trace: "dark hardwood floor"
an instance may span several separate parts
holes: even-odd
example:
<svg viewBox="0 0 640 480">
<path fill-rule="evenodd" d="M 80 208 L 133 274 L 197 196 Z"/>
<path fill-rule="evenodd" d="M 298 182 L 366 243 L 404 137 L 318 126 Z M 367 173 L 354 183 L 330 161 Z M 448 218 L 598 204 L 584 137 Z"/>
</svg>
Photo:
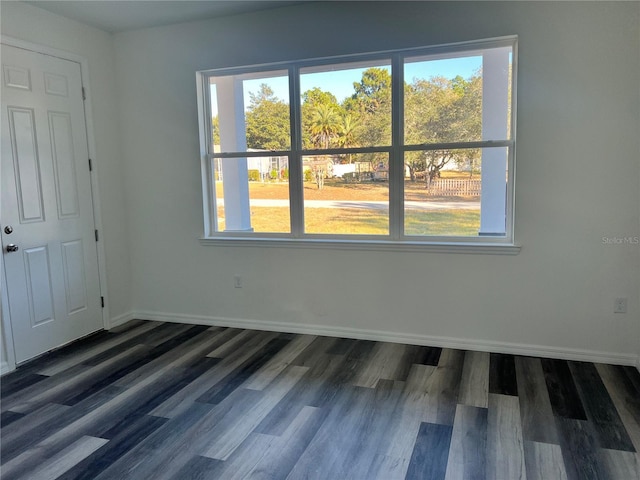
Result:
<svg viewBox="0 0 640 480">
<path fill-rule="evenodd" d="M 328 479 L 437 479 L 574 480 L 607 479 L 633 480 L 639 478 L 640 422 L 640 374 L 636 368 L 346 339 L 224 328 L 136 321 L 109 332 L 102 332 L 34 360 L 1 379 L 1 476 L 2 480 L 107 479 Z"/>
</svg>

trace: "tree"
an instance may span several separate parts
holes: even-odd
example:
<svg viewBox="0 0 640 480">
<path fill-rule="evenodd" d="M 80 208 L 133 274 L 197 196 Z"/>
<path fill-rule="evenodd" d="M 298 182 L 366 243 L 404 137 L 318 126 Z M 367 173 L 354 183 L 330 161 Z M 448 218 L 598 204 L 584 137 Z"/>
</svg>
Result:
<svg viewBox="0 0 640 480">
<path fill-rule="evenodd" d="M 418 79 L 405 87 L 405 143 L 410 144 L 426 144 L 473 141 L 481 139 L 482 103 L 482 83 L 480 75 L 475 75 L 467 80 L 459 76 L 453 79 L 447 79 L 443 77 L 432 77 L 428 80 Z M 453 160 L 459 164 L 470 164 L 471 169 L 479 157 L 479 149 L 440 149 L 439 150 L 423 151 L 407 154 L 405 163 L 409 169 L 412 181 L 416 180 L 416 173 L 422 169 L 425 173 L 425 179 L 429 182 L 440 176 L 441 169 Z"/>
<path fill-rule="evenodd" d="M 289 105 L 275 96 L 273 90 L 266 84 L 261 84 L 258 93 L 249 93 L 250 101 L 245 116 L 247 147 L 260 150 L 284 150 L 290 148 L 290 122 Z"/>
<path fill-rule="evenodd" d="M 315 147 L 327 149 L 331 146 L 338 134 L 340 118 L 334 106 L 329 104 L 317 104 L 314 107 L 311 119 L 310 128 L 311 139 Z"/>
<path fill-rule="evenodd" d="M 390 114 L 391 100 L 391 76 L 389 70 L 384 68 L 373 67 L 368 69 L 363 72 L 361 81 L 353 84 L 355 93 L 352 97 L 356 102 L 362 113 L 374 115 L 386 111 Z"/>
<path fill-rule="evenodd" d="M 313 127 L 314 119 L 317 113 L 318 106 L 322 105 L 337 112 L 341 112 L 341 108 L 338 104 L 336 98 L 332 93 L 324 91 L 317 87 L 311 89 L 306 91 L 302 94 L 301 117 L 302 115 L 302 141 L 304 149 L 321 148 L 315 141 L 311 132 Z"/>
<path fill-rule="evenodd" d="M 353 82 L 354 94 L 343 102 L 344 110 L 365 127 L 354 131 L 354 144 L 362 146 L 391 145 L 391 75 L 389 70 L 385 68 L 373 67 L 363 71 L 360 82 Z M 369 153 L 361 155 L 373 165 L 388 164 L 388 155 L 384 153 Z"/>
<path fill-rule="evenodd" d="M 410 151 L 405 153 L 404 162 L 407 167 L 409 171 L 410 180 L 415 183 L 419 172 L 424 172 L 427 170 L 427 166 L 426 157 L 423 152 L 417 151 Z"/>
<path fill-rule="evenodd" d="M 217 114 L 216 116 L 212 117 L 211 121 L 212 129 L 212 134 L 213 144 L 219 146 L 220 144 L 219 122 L 219 118 Z"/>
<path fill-rule="evenodd" d="M 315 105 L 321 104 L 338 106 L 337 99 L 332 93 L 321 90 L 319 87 L 315 87 L 310 90 L 305 91 L 302 95 L 302 104 Z"/>
<path fill-rule="evenodd" d="M 338 125 L 338 132 L 337 145 L 344 148 L 350 148 L 358 145 L 357 138 L 361 125 L 359 120 L 351 114 L 345 113 L 340 118 Z M 351 154 L 347 154 L 346 157 L 347 163 L 352 163 L 351 158 Z"/>
<path fill-rule="evenodd" d="M 314 147 L 326 149 L 332 146 L 338 134 L 340 117 L 334 106 L 330 104 L 321 104 L 314 105 L 309 130 Z M 322 189 L 324 185 L 324 179 L 327 174 L 327 163 L 331 161 L 328 156 L 322 155 L 318 161 L 314 162 L 313 167 L 314 175 L 318 189 Z"/>
</svg>

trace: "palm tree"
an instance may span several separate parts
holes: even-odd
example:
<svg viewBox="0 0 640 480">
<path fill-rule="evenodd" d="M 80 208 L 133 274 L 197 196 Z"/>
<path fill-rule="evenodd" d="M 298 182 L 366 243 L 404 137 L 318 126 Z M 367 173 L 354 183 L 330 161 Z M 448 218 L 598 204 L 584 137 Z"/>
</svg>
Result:
<svg viewBox="0 0 640 480">
<path fill-rule="evenodd" d="M 356 133 L 360 126 L 360 120 L 350 114 L 344 114 L 340 119 L 337 142 L 340 147 L 349 148 L 358 146 L 356 140 Z M 346 155 L 348 163 L 352 163 L 351 153 Z"/>
<path fill-rule="evenodd" d="M 337 135 L 339 130 L 339 123 L 340 119 L 336 110 L 332 105 L 322 104 L 317 104 L 314 109 L 311 121 L 310 130 L 312 140 L 317 148 L 329 148 L 333 140 Z"/>
<path fill-rule="evenodd" d="M 339 123 L 340 119 L 336 109 L 333 105 L 323 104 L 316 104 L 314 108 L 311 120 L 310 127 L 311 138 L 316 148 L 321 148 L 328 149 L 331 145 L 339 130 Z M 318 188 L 322 190 L 327 169 L 327 165 L 329 158 L 323 155 L 320 160 L 315 162 L 314 169 L 314 174 Z"/>
</svg>

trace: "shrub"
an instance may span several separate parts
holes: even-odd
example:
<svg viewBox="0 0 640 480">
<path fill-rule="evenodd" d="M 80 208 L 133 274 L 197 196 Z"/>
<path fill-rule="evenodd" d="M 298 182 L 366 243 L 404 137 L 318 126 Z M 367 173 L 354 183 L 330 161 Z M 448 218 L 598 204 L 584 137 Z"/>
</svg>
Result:
<svg viewBox="0 0 640 480">
<path fill-rule="evenodd" d="M 260 174 L 259 170 L 255 169 L 249 169 L 248 172 L 248 180 L 251 181 L 260 181 Z"/>
<path fill-rule="evenodd" d="M 344 173 L 342 177 L 344 181 L 348 183 L 352 183 L 357 181 L 357 176 L 356 172 L 346 172 L 348 173 Z"/>
<path fill-rule="evenodd" d="M 313 171 L 312 173 L 311 169 L 308 169 L 304 171 L 304 181 L 306 182 L 310 182 L 315 181 Z"/>
</svg>

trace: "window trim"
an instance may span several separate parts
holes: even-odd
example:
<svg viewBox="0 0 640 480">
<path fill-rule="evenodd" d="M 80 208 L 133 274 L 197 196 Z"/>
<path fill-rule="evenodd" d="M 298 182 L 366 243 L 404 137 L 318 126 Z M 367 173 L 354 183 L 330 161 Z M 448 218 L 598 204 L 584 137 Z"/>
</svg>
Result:
<svg viewBox="0 0 640 480">
<path fill-rule="evenodd" d="M 430 251 L 450 253 L 517 254 L 521 247 L 515 243 L 515 167 L 518 36 L 506 36 L 492 39 L 369 53 L 316 58 L 306 60 L 204 70 L 196 73 L 197 100 L 199 120 L 204 223 L 204 233 L 200 240 L 202 245 L 227 245 L 345 249 L 352 250 Z M 264 152 L 213 152 L 209 79 L 213 77 L 272 71 L 287 71 L 289 78 L 289 101 L 292 145 L 290 150 L 269 151 L 270 156 L 289 156 L 289 195 L 291 226 L 291 233 L 247 232 L 217 232 L 217 221 L 215 191 L 211 183 L 213 176 L 212 161 L 217 158 L 247 158 L 264 156 Z M 487 49 L 501 47 L 512 47 L 510 118 L 510 138 L 503 140 L 486 140 L 470 142 L 455 142 L 432 144 L 404 144 L 404 101 L 400 97 L 404 95 L 404 59 L 423 56 L 430 59 L 435 57 L 450 58 L 459 52 L 463 56 Z M 452 236 L 417 236 L 404 234 L 404 163 L 392 159 L 403 158 L 404 152 L 459 148 L 485 148 L 490 147 L 507 147 L 507 186 L 505 236 L 468 237 Z M 391 146 L 339 148 L 304 150 L 302 146 L 300 98 L 300 69 L 345 63 L 364 62 L 386 59 L 391 64 L 392 92 Z M 348 235 L 304 233 L 304 207 L 302 165 L 302 156 L 342 153 L 365 153 L 385 152 L 389 154 L 389 235 Z"/>
</svg>

